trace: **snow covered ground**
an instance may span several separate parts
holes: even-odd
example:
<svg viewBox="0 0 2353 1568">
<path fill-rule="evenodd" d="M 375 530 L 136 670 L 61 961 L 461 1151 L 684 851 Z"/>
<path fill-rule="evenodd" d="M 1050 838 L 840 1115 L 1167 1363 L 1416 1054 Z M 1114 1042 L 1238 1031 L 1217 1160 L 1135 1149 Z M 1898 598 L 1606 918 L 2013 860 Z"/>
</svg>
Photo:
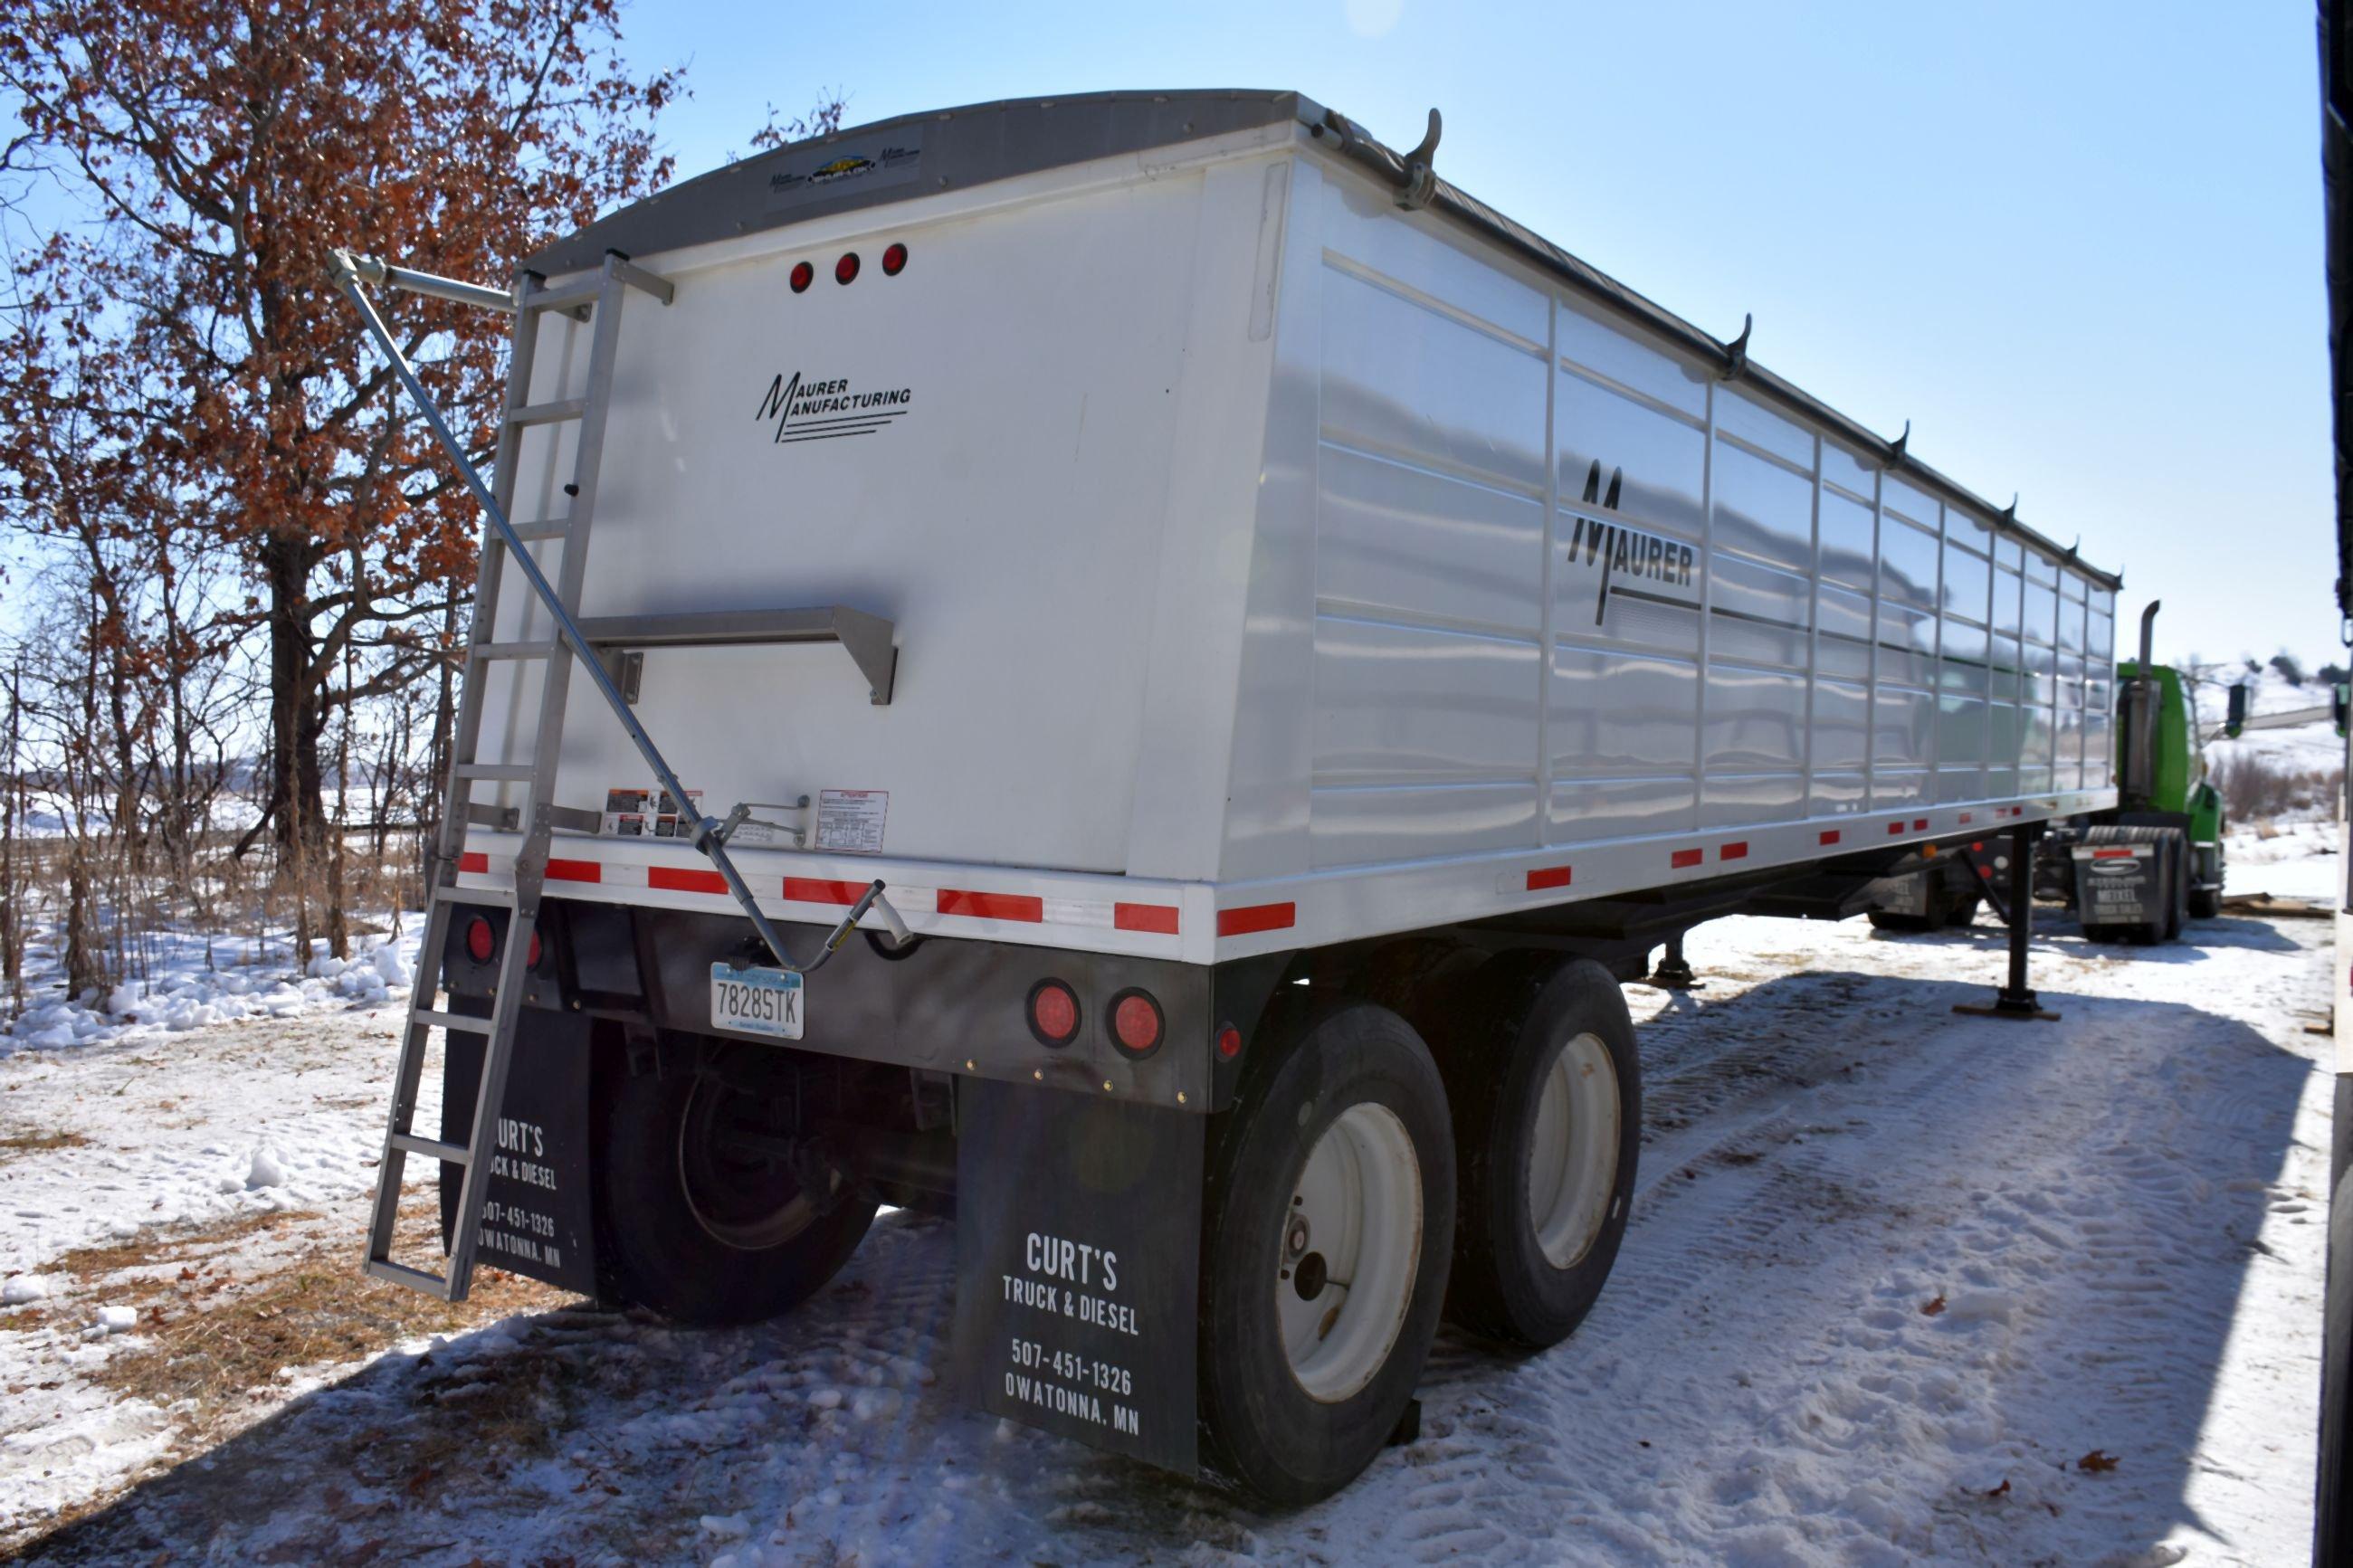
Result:
<svg viewBox="0 0 2353 1568">
<path fill-rule="evenodd" d="M 741 1331 L 700 1334 L 556 1303 L 427 1340 L 388 1328 L 382 1354 L 261 1378 L 239 1419 L 192 1434 L 188 1411 L 111 1392 L 105 1368 L 304 1268 L 347 1268 L 355 1252 L 394 1044 L 394 1005 L 124 1035 L 0 1058 L 0 1541 L 40 1561 L 828 1563 L 962 1561 L 1810 1563 L 2291 1563 L 2308 1552 L 2327 1130 L 2327 1040 L 2304 1033 L 2327 1006 L 2327 923 L 2226 917 L 2172 949 L 2091 949 L 2062 922 L 2041 933 L 2035 981 L 2062 1021 L 2025 1026 L 1953 1016 L 1953 1002 L 1982 999 L 2003 968 L 1997 927 L 1920 937 L 1755 919 L 1703 927 L 1688 946 L 1707 987 L 1679 996 L 1634 988 L 1648 1095 L 1641 1196 L 1617 1273 L 1591 1320 L 1562 1347 L 1515 1361 L 1446 1337 L 1424 1381 L 1422 1434 L 1330 1502 L 1286 1516 L 961 1408 L 942 1386 L 953 1320 L 953 1232 L 911 1214 L 885 1217 L 839 1280 L 791 1319 Z M 224 1239 L 112 1272 L 70 1248 L 138 1247 L 182 1224 Z"/>
<path fill-rule="evenodd" d="M 42 941 L 27 942 L 27 1003 L 20 1015 L 0 1010 L 0 1058 L 18 1049 L 47 1049 L 154 1038 L 235 1020 L 291 1017 L 320 1011 L 371 1007 L 406 999 L 422 929 L 422 916 L 411 916 L 402 935 L 356 936 L 349 961 L 332 958 L 322 940 L 306 965 L 293 963 L 293 941 L 283 932 L 265 939 L 162 931 L 142 938 L 151 946 L 144 978 L 127 980 L 106 994 L 69 994 L 55 952 Z"/>
<path fill-rule="evenodd" d="M 2327 906 L 2337 895 L 2343 828 L 2337 823 L 2307 822 L 2274 825 L 2269 837 L 2252 830 L 2229 833 L 2225 841 L 2225 893 L 2232 897 L 2257 895 Z"/>
</svg>

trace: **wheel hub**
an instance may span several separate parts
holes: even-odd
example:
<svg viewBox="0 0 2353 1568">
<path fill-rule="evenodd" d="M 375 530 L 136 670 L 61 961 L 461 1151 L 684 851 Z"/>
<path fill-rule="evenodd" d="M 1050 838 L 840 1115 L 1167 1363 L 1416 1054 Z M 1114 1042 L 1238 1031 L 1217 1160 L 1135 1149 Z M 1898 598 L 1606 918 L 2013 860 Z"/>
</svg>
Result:
<svg viewBox="0 0 2353 1568">
<path fill-rule="evenodd" d="M 1539 1247 L 1554 1268 L 1568 1268 L 1581 1260 L 1598 1237 L 1609 1215 L 1620 1152 L 1620 1105 L 1617 1075 L 1607 1047 L 1598 1036 L 1585 1032 L 1564 1041 L 1541 1079 L 1535 1125 L 1529 1142 L 1528 1212 Z"/>
<path fill-rule="evenodd" d="M 1419 1164 L 1410 1135 L 1395 1111 L 1366 1101 L 1347 1108 L 1312 1144 L 1294 1185 L 1282 1233 L 1282 1254 L 1274 1292 L 1278 1326 L 1293 1374 L 1310 1396 L 1326 1404 L 1345 1400 L 1363 1389 L 1384 1365 L 1402 1327 L 1419 1270 L 1423 1216 Z"/>
<path fill-rule="evenodd" d="M 678 1167 L 681 1193 L 698 1225 L 716 1242 L 742 1250 L 759 1251 L 785 1244 L 807 1227 L 817 1215 L 794 1173 L 791 1161 L 777 1152 L 787 1146 L 765 1125 L 770 1110 L 765 1101 L 707 1074 L 697 1080 L 680 1121 Z"/>
</svg>

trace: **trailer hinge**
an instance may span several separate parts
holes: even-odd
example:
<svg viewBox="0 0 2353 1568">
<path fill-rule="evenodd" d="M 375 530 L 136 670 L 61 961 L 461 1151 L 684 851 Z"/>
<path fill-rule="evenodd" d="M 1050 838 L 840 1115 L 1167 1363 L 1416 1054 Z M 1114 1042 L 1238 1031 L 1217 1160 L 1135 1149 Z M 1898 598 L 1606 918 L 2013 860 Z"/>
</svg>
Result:
<svg viewBox="0 0 2353 1568">
<path fill-rule="evenodd" d="M 1736 381 L 1746 373 L 1748 365 L 1747 347 L 1753 328 L 1753 313 L 1745 313 L 1743 330 L 1736 339 L 1726 345 L 1726 363 L 1720 378 L 1726 382 Z"/>
<path fill-rule="evenodd" d="M 1404 157 L 1405 183 L 1397 195 L 1396 205 L 1408 210 L 1419 210 L 1428 206 L 1436 194 L 1437 179 L 1434 170 L 1434 156 L 1440 139 L 1442 125 L 1440 112 L 1434 107 L 1430 110 L 1426 133 L 1421 142 Z"/>
</svg>

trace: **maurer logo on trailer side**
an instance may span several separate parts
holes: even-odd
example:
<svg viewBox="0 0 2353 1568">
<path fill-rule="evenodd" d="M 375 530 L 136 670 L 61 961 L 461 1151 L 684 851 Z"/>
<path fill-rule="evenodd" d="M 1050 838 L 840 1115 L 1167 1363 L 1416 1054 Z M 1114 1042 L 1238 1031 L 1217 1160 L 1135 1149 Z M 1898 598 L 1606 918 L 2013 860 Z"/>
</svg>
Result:
<svg viewBox="0 0 2353 1568">
<path fill-rule="evenodd" d="M 911 412 L 912 392 L 908 387 L 860 390 L 847 378 L 815 380 L 797 372 L 788 379 L 779 373 L 760 399 L 754 419 L 776 425 L 772 439 L 778 444 L 873 434 Z"/>
<path fill-rule="evenodd" d="M 1611 591 L 1695 609 L 1697 598 L 1642 590 L 1619 580 L 1629 579 L 1670 589 L 1691 589 L 1697 558 L 1694 546 L 1617 523 L 1576 515 L 1567 550 L 1567 566 L 1597 573 L 1595 625 L 1602 624 Z"/>
</svg>

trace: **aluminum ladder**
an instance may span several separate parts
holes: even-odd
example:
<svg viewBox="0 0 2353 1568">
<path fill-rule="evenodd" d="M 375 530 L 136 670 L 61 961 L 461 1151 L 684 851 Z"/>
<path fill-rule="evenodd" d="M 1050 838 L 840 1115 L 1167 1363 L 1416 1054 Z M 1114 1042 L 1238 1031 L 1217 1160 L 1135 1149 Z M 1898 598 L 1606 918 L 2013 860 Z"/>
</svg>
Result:
<svg viewBox="0 0 2353 1568">
<path fill-rule="evenodd" d="M 674 286 L 611 251 L 595 278 L 552 289 L 526 272 L 509 293 L 334 251 L 331 270 L 488 518 L 454 730 L 451 771 L 428 873 L 428 904 L 384 1143 L 364 1263 L 366 1273 L 459 1302 L 467 1297 L 476 1257 L 553 833 L 597 831 L 598 814 L 557 806 L 552 798 L 572 669 L 578 663 L 684 816 L 692 799 L 646 732 L 577 621 L 625 297 L 633 288 L 669 306 Z M 370 282 L 514 314 L 508 388 L 497 437 L 493 482 L 486 487 L 364 290 Z M 437 1009 L 441 962 L 456 911 L 467 905 L 505 905 L 511 911 L 488 1018 Z M 392 1257 L 406 1159 L 412 1153 L 462 1170 L 446 1274 L 409 1266 Z M 460 1144 L 418 1134 L 412 1122 L 433 1030 L 478 1034 L 486 1037 L 468 1140 Z M 691 841 L 711 860 L 780 965 L 806 973 L 827 961 L 871 907 L 897 934 L 906 929 L 881 900 L 883 883 L 873 881 L 808 963 L 795 963 L 725 850 L 733 823 L 696 816 Z M 520 661 L 544 662 L 540 711 L 530 757 L 485 762 L 479 755 L 485 686 L 492 668 Z M 516 524 L 509 518 L 525 429 L 574 421 L 578 428 L 565 515 Z M 550 311 L 586 324 L 591 336 L 583 396 L 528 402 L 542 320 Z M 512 889 L 459 889 L 455 877 L 469 826 L 522 830 Z M 506 568 L 512 561 L 555 628 L 552 637 L 501 641 L 493 629 Z M 524 786 L 521 808 L 476 805 L 470 795 L 478 781 Z M 525 546 L 561 541 L 562 559 L 554 583 Z"/>
</svg>

